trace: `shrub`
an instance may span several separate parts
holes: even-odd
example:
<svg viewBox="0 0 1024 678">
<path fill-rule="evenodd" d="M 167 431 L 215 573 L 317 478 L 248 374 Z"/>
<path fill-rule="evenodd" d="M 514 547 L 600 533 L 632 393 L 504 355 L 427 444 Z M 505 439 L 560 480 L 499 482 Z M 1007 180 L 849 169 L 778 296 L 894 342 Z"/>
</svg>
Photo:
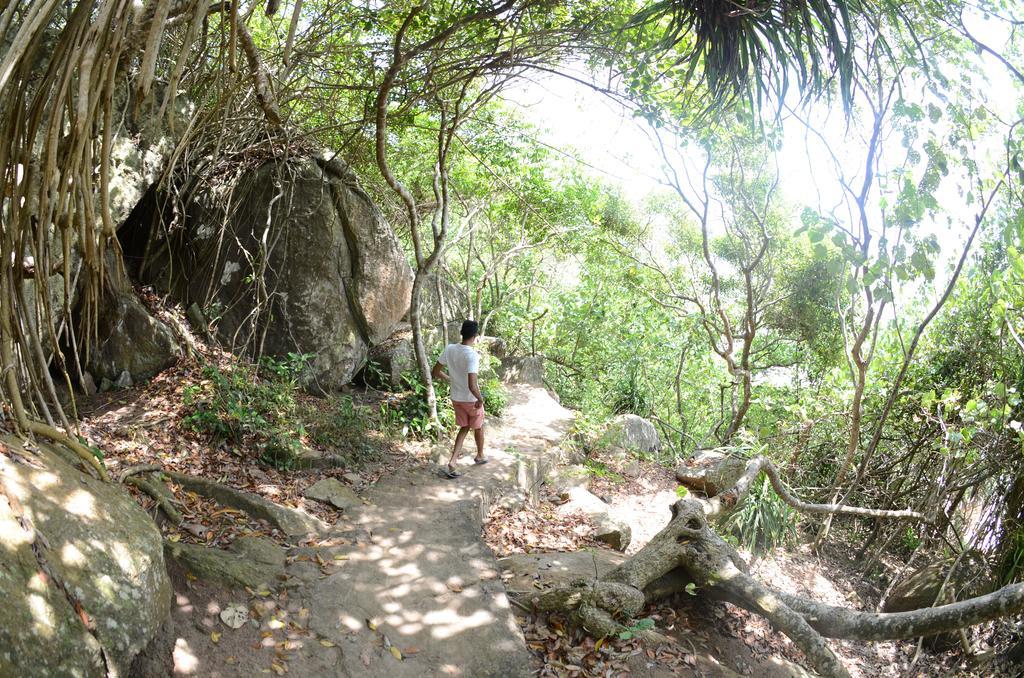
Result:
<svg viewBox="0 0 1024 678">
<path fill-rule="evenodd" d="M 762 475 L 728 520 L 727 525 L 733 535 L 738 539 L 739 543 L 758 555 L 790 542 L 796 538 L 796 525 L 797 519 L 795 510 L 784 502 L 774 491 L 767 477 Z"/>
<path fill-rule="evenodd" d="M 380 407 L 381 426 L 386 430 L 406 438 L 437 440 L 443 432 L 450 430 L 454 425 L 454 415 L 451 409 L 444 406 L 443 401 L 447 396 L 447 385 L 443 382 L 435 382 L 435 393 L 438 403 L 438 414 L 440 429 L 433 427 L 430 418 L 426 387 L 416 372 L 411 372 L 402 375 L 404 391 L 385 400 Z"/>
<path fill-rule="evenodd" d="M 261 460 L 283 468 L 289 467 L 302 447 L 303 425 L 300 418 L 296 398 L 298 378 L 310 356 L 290 354 L 285 360 L 263 359 L 259 367 L 240 361 L 223 366 L 208 365 L 202 370 L 203 382 L 185 388 L 184 403 L 189 414 L 183 420 L 185 425 L 198 432 L 209 434 L 214 441 L 250 445 L 256 449 Z"/>
<path fill-rule="evenodd" d="M 485 411 L 490 414 L 496 416 L 501 416 L 506 408 L 508 400 L 508 396 L 506 390 L 497 376 L 493 374 L 484 378 L 480 381 L 479 385 L 484 402 Z"/>
</svg>

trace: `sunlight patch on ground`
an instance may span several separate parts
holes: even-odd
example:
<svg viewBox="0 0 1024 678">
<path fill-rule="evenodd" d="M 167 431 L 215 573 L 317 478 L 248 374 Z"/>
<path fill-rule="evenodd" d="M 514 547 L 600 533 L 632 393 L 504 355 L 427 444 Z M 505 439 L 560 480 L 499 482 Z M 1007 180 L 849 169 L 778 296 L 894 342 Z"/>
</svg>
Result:
<svg viewBox="0 0 1024 678">
<path fill-rule="evenodd" d="M 174 673 L 180 675 L 191 675 L 195 674 L 199 666 L 199 661 L 186 640 L 182 638 L 177 638 L 173 652 L 174 668 Z"/>
<path fill-rule="evenodd" d="M 495 621 L 493 615 L 483 610 L 478 610 L 467 616 L 461 616 L 457 611 L 449 609 L 428 612 L 423 618 L 424 623 L 432 629 L 432 635 L 439 639 L 449 639 L 467 630 L 488 625 Z"/>
</svg>

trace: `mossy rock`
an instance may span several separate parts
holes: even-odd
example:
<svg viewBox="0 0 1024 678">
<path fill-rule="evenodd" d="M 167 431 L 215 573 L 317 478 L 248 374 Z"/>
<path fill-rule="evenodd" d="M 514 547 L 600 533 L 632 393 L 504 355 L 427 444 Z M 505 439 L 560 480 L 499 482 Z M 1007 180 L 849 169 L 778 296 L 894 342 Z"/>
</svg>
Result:
<svg viewBox="0 0 1024 678">
<path fill-rule="evenodd" d="M 150 518 L 119 485 L 102 482 L 75 467 L 60 449 L 44 444 L 28 446 L 14 436 L 4 436 L 1 441 L 14 455 L 0 455 L 0 594 L 4 601 L 4 612 L 0 617 L 0 676 L 106 676 L 102 654 L 125 676 L 134 658 L 148 645 L 169 613 L 171 588 L 164 561 L 160 533 Z M 94 630 L 87 630 L 75 605 L 90 619 Z M 35 535 L 25 529 L 26 524 L 35 530 Z"/>
</svg>

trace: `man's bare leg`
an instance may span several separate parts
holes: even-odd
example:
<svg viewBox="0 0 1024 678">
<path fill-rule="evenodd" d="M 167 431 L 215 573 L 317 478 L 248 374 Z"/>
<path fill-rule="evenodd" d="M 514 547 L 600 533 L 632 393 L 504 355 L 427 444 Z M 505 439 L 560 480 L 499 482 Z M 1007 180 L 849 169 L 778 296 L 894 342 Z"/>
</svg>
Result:
<svg viewBox="0 0 1024 678">
<path fill-rule="evenodd" d="M 477 451 L 475 460 L 479 461 L 484 459 L 484 434 L 483 427 L 473 430 Z"/>
<path fill-rule="evenodd" d="M 470 429 L 468 426 L 460 427 L 455 439 L 451 456 L 451 457 L 448 463 L 449 470 L 454 471 L 455 467 L 454 465 L 461 451 L 465 439 Z"/>
</svg>

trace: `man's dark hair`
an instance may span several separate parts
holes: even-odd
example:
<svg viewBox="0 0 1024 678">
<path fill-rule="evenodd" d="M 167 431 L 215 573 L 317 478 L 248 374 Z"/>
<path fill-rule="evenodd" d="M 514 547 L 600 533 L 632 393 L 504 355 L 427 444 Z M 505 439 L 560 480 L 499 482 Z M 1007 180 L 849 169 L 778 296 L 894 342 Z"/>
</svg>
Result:
<svg viewBox="0 0 1024 678">
<path fill-rule="evenodd" d="M 461 327 L 461 336 L 464 341 L 479 335 L 479 327 L 477 322 L 473 320 L 465 320 Z"/>
</svg>

